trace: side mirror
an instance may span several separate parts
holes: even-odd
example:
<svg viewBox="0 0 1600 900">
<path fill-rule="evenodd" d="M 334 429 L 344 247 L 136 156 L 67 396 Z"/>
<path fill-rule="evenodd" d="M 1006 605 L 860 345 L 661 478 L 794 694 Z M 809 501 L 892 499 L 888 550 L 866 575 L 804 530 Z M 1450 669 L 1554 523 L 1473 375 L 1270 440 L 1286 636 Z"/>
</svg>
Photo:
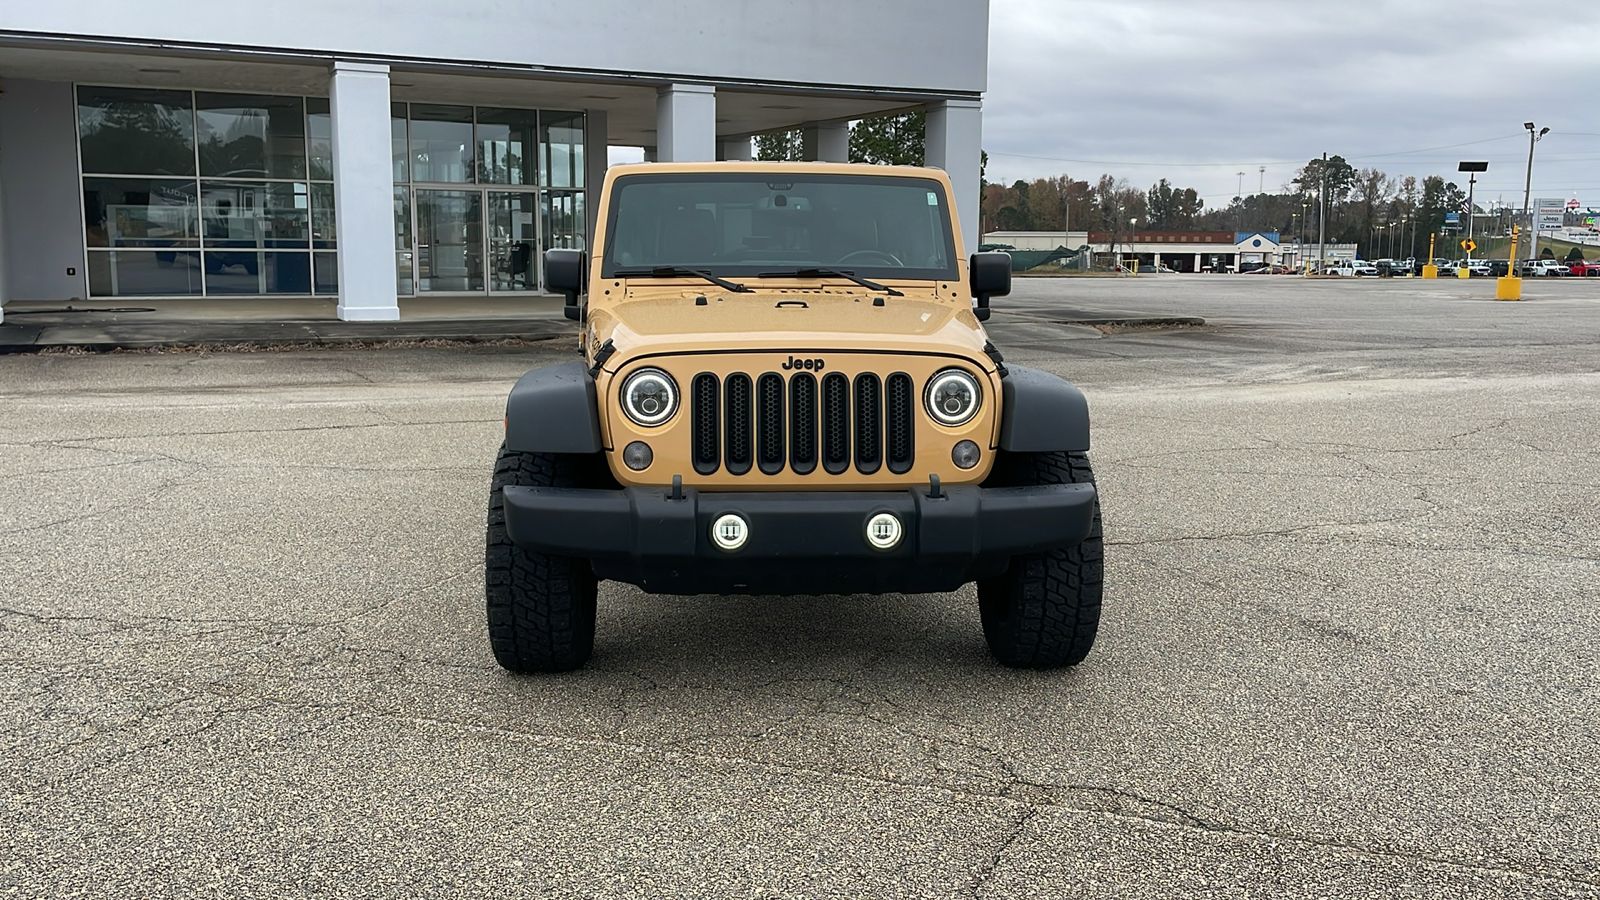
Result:
<svg viewBox="0 0 1600 900">
<path fill-rule="evenodd" d="M 1011 258 L 1008 253 L 995 251 L 972 254 L 969 261 L 969 283 L 972 295 L 976 298 L 975 317 L 980 321 L 987 321 L 990 315 L 989 302 L 991 297 L 1009 295 L 1012 279 Z"/>
<path fill-rule="evenodd" d="M 578 298 L 583 289 L 586 265 L 584 251 L 572 249 L 548 249 L 544 257 L 546 287 L 565 296 L 564 316 L 572 320 L 581 319 Z"/>
</svg>

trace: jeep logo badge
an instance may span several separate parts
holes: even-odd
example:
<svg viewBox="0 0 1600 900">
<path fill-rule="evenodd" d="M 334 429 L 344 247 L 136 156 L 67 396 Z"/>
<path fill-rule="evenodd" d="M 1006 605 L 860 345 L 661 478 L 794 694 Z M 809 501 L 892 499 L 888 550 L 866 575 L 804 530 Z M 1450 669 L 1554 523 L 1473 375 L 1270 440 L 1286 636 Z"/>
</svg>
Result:
<svg viewBox="0 0 1600 900">
<path fill-rule="evenodd" d="M 824 368 L 824 360 L 820 358 L 814 358 L 802 359 L 791 356 L 781 367 L 786 370 L 801 370 L 822 371 Z"/>
</svg>

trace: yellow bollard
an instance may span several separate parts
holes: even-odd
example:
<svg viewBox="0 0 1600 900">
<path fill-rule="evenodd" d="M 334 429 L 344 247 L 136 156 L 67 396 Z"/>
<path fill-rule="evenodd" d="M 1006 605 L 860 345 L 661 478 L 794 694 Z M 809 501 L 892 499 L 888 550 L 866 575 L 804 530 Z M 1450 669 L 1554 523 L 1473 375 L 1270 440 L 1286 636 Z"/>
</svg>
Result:
<svg viewBox="0 0 1600 900">
<path fill-rule="evenodd" d="M 1522 278 L 1508 274 L 1497 279 L 1496 300 L 1521 301 Z M 1513 226 L 1508 265 L 1512 267 L 1511 271 L 1515 271 L 1515 267 L 1517 263 L 1517 248 L 1519 233 L 1519 226 Z"/>
<path fill-rule="evenodd" d="M 1422 273 L 1421 277 L 1425 279 L 1436 279 L 1438 276 L 1438 267 L 1432 264 L 1427 264 L 1422 267 Z"/>
<path fill-rule="evenodd" d="M 1467 279 L 1471 277 L 1471 273 L 1469 269 L 1465 267 L 1461 267 L 1456 270 L 1456 276 L 1460 279 Z"/>
</svg>

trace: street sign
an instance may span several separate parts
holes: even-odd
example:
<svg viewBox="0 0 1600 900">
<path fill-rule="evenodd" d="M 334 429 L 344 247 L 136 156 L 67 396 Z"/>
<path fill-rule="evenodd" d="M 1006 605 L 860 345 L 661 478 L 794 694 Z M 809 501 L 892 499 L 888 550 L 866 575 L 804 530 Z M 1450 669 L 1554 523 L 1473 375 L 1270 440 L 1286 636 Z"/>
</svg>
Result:
<svg viewBox="0 0 1600 900">
<path fill-rule="evenodd" d="M 1460 241 L 1461 248 L 1469 254 L 1476 250 L 1477 246 L 1473 240 L 1467 239 Z"/>
<path fill-rule="evenodd" d="M 1448 212 L 1445 216 L 1445 222 L 1448 224 L 1459 224 L 1460 220 L 1460 214 L 1455 212 Z"/>
</svg>

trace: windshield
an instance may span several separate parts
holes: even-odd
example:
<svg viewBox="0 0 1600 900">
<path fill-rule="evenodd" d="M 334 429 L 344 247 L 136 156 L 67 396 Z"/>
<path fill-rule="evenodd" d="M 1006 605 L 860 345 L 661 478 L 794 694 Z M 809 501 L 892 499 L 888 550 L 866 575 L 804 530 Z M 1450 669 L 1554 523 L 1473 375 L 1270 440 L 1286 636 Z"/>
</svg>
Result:
<svg viewBox="0 0 1600 900">
<path fill-rule="evenodd" d="M 619 272 L 669 267 L 702 270 L 725 276 L 770 275 L 826 267 L 871 278 L 953 280 L 957 277 L 949 205 L 941 183 L 931 179 L 861 175 L 775 173 L 770 171 L 628 175 L 614 182 L 602 277 L 614 277 Z"/>
</svg>

